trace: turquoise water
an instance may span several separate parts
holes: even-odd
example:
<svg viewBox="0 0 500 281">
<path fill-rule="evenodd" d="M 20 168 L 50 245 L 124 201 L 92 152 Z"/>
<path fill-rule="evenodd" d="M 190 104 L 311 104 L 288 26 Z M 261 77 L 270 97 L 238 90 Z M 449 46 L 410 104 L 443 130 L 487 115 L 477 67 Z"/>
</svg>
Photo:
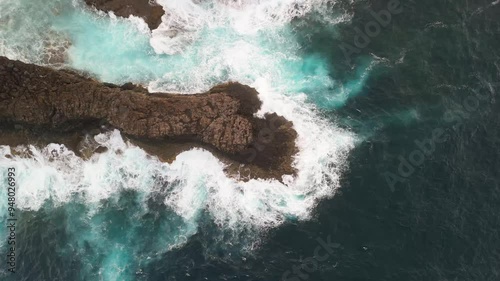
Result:
<svg viewBox="0 0 500 281">
<path fill-rule="evenodd" d="M 265 79 L 278 91 L 284 94 L 306 93 L 317 106 L 334 108 L 340 106 L 351 96 L 358 95 L 374 65 L 368 60 L 358 67 L 351 80 L 343 84 L 330 77 L 330 66 L 319 54 L 301 54 L 300 45 L 295 41 L 294 32 L 290 25 L 282 21 L 272 21 L 273 17 L 253 6 L 249 6 L 248 17 L 255 19 L 257 13 L 261 17 L 269 17 L 269 21 L 251 32 L 245 30 L 252 28 L 251 24 L 240 19 L 231 18 L 225 14 L 211 14 L 214 10 L 225 8 L 220 5 L 211 6 L 207 8 L 204 20 L 213 22 L 210 26 L 200 25 L 197 30 L 193 31 L 195 39 L 182 46 L 182 51 L 174 55 L 158 55 L 149 41 L 161 38 L 162 34 L 150 34 L 143 22 L 137 19 L 132 20 L 117 18 L 111 20 L 106 14 L 97 15 L 93 10 L 85 7 L 78 1 L 51 0 L 45 3 L 41 10 L 34 1 L 21 1 L 15 4 L 8 1 L 2 1 L 2 10 L 12 9 L 12 13 L 4 20 L 9 28 L 2 30 L 0 34 L 0 44 L 4 48 L 3 53 L 21 59 L 40 63 L 40 58 L 45 51 L 45 47 L 40 41 L 59 40 L 63 38 L 71 43 L 68 53 L 69 66 L 92 74 L 104 81 L 121 84 L 129 81 L 149 85 L 153 90 L 192 93 L 206 90 L 214 84 L 234 79 L 250 85 L 259 79 Z M 20 14 L 28 12 L 34 17 L 30 20 L 23 18 Z M 169 45 L 156 47 L 159 52 L 168 51 Z M 245 24 L 243 32 L 235 28 Z M 233 10 L 226 7 L 228 15 Z M 57 38 L 52 38 L 51 34 L 58 34 Z M 38 42 L 33 46 L 33 37 Z M 324 95 L 325 91 L 332 94 Z"/>
</svg>

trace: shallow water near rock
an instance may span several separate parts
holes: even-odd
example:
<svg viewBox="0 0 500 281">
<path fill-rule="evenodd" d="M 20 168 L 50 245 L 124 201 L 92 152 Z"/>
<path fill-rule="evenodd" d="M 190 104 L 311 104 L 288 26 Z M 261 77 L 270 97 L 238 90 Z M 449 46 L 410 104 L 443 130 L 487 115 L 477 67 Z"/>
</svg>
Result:
<svg viewBox="0 0 500 281">
<path fill-rule="evenodd" d="M 159 1 L 171 15 L 152 34 L 138 18 L 124 19 L 93 11 L 77 0 L 21 1 L 1 0 L 0 5 L 0 55 L 37 64 L 51 64 L 43 59 L 47 46 L 68 46 L 66 65 L 111 83 L 139 82 L 154 91 L 192 93 L 205 91 L 217 83 L 235 80 L 256 87 L 264 104 L 259 115 L 273 111 L 293 121 L 298 134 L 297 177 L 285 177 L 282 182 L 271 180 L 238 181 L 225 175 L 223 164 L 209 152 L 197 148 L 180 154 L 172 164 L 164 163 L 123 139 L 118 131 L 98 135 L 95 140 L 108 150 L 84 161 L 62 145 L 52 144 L 46 147 L 0 147 L 0 171 L 15 166 L 17 173 L 18 259 L 17 272 L 14 276 L 1 267 L 0 276 L 5 280 L 282 280 L 378 280 L 497 280 L 499 229 L 498 127 L 499 35 L 499 3 L 488 1 L 401 1 L 404 9 L 365 46 L 347 60 L 338 45 L 353 42 L 356 27 L 362 28 L 373 19 L 369 9 L 380 11 L 388 1 L 240 1 L 235 4 L 224 1 Z M 321 244 L 318 239 L 334 241 L 335 247 L 326 260 L 314 262 L 301 276 L 293 273 Z M 421 160 L 409 158 L 438 128 L 444 136 Z M 414 167 L 403 177 L 398 170 L 404 158 Z M 0 204 L 2 221 L 8 216 L 6 203 Z M 0 239 L 0 253 L 7 253 L 6 239 Z M 388 174 L 405 178 L 394 183 L 388 180 Z M 1 172 L 0 182 L 7 183 L 7 173 Z M 0 198 L 6 198 L 7 189 L 0 189 Z M 0 236 L 6 237 L 8 231 L 3 226 Z"/>
</svg>

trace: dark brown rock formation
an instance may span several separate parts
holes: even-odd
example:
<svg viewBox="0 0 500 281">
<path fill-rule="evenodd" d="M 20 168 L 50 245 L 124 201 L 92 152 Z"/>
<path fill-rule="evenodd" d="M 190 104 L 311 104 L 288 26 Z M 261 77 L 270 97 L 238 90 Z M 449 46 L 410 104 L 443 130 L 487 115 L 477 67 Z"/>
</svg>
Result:
<svg viewBox="0 0 500 281">
<path fill-rule="evenodd" d="M 261 102 L 255 89 L 238 83 L 230 83 L 219 85 L 202 94 L 188 95 L 149 93 L 143 88 L 128 83 L 122 86 L 98 82 L 69 71 L 52 69 L 10 60 L 0 56 L 0 122 L 6 124 L 47 129 L 58 133 L 79 131 L 83 126 L 87 131 L 104 125 L 119 129 L 128 136 L 150 147 L 149 151 L 168 142 L 185 142 L 208 148 L 217 153 L 246 165 L 253 177 L 273 177 L 278 178 L 283 174 L 293 174 L 292 157 L 296 152 L 295 143 L 296 134 L 290 122 L 275 114 L 267 115 L 265 119 L 254 118 L 253 114 L 260 108 Z"/>
<path fill-rule="evenodd" d="M 161 18 L 165 12 L 161 6 L 157 4 L 150 4 L 150 0 L 85 0 L 86 4 L 94 7 L 100 10 L 107 12 L 112 11 L 116 15 L 122 17 L 128 17 L 131 15 L 137 16 L 143 18 L 148 25 L 151 30 L 155 29 L 159 26 L 161 22 Z"/>
</svg>

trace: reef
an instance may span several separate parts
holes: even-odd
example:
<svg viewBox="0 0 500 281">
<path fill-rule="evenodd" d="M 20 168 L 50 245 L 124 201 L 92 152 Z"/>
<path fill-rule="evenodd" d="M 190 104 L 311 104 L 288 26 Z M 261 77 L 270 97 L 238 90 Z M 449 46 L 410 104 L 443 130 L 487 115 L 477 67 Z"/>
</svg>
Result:
<svg viewBox="0 0 500 281">
<path fill-rule="evenodd" d="M 154 1 L 146 0 L 85 0 L 86 4 L 90 6 L 94 7 L 99 10 L 107 12 L 112 12 L 116 15 L 122 17 L 128 17 L 132 15 L 142 18 L 147 24 L 151 30 L 156 29 L 161 23 L 161 19 L 165 12 L 162 7 Z"/>
<path fill-rule="evenodd" d="M 245 177 L 273 178 L 280 179 L 283 174 L 293 174 L 293 157 L 297 151 L 295 142 L 297 134 L 293 128 L 293 124 L 277 114 L 268 114 L 263 118 L 255 117 L 255 113 L 260 109 L 261 103 L 256 90 L 248 86 L 233 82 L 218 85 L 204 93 L 190 95 L 157 93 L 149 93 L 145 88 L 129 83 L 120 86 L 107 83 L 103 83 L 70 70 L 60 70 L 29 64 L 0 57 L 0 129 L 2 133 L 0 144 L 28 144 L 36 137 L 45 136 L 47 142 L 63 142 L 82 155 L 86 154 L 82 140 L 106 130 L 117 129 L 125 136 L 137 145 L 167 161 L 172 160 L 178 153 L 193 147 L 201 147 L 209 150 L 222 159 L 228 160 L 228 172 L 235 174 L 245 172 Z M 97 147 L 89 153 L 99 152 Z"/>
</svg>

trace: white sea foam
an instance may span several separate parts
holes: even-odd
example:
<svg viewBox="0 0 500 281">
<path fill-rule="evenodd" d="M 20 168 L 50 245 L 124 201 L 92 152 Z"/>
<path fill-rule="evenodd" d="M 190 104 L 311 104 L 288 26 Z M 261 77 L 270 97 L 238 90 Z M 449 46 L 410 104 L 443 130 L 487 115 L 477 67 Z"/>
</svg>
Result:
<svg viewBox="0 0 500 281">
<path fill-rule="evenodd" d="M 241 35 L 253 35 L 263 30 L 281 27 L 295 18 L 304 16 L 312 11 L 320 12 L 324 21 L 334 24 L 349 20 L 350 16 L 346 14 L 334 15 L 326 9 L 326 5 L 333 5 L 336 1 L 316 0 L 271 0 L 267 1 L 255 0 L 223 1 L 193 1 L 157 0 L 164 8 L 166 12 L 159 27 L 152 32 L 151 44 L 157 53 L 174 54 L 182 51 L 190 43 L 200 37 L 203 29 L 213 29 L 230 27 L 234 31 Z"/>
<path fill-rule="evenodd" d="M 108 152 L 94 155 L 91 159 L 84 161 L 62 145 L 51 144 L 41 149 L 31 146 L 13 148 L 16 152 L 13 157 L 9 147 L 4 146 L 0 147 L 0 168 L 15 167 L 18 172 L 18 204 L 21 209 L 38 210 L 48 200 L 58 205 L 65 203 L 77 197 L 81 197 L 91 204 L 108 198 L 123 190 L 130 189 L 148 194 L 159 189 L 152 178 L 161 176 L 176 184 L 165 196 L 164 202 L 187 221 L 195 220 L 197 214 L 205 208 L 209 211 L 218 224 L 233 227 L 244 224 L 266 227 L 279 225 L 288 215 L 303 219 L 307 218 L 317 199 L 331 195 L 338 186 L 338 178 L 345 163 L 345 156 L 352 143 L 352 139 L 348 134 L 329 129 L 329 123 L 318 124 L 318 119 L 308 118 L 295 121 L 301 136 L 307 133 L 311 137 L 299 137 L 299 144 L 301 151 L 297 158 L 296 164 L 299 171 L 297 178 L 290 178 L 283 184 L 275 180 L 252 180 L 248 182 L 240 182 L 223 174 L 223 164 L 210 153 L 197 148 L 180 154 L 172 164 L 161 163 L 157 158 L 148 156 L 143 150 L 123 141 L 118 131 L 105 135 L 96 135 L 96 141 L 109 148 Z M 300 128 L 308 128 L 307 132 L 300 132 Z"/>
</svg>

